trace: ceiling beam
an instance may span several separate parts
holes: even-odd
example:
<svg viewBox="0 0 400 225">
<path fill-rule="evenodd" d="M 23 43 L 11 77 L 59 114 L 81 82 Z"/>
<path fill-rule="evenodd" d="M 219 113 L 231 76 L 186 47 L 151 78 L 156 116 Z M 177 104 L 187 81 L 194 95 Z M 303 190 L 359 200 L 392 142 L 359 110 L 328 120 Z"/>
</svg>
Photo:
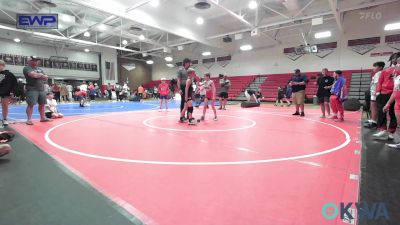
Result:
<svg viewBox="0 0 400 225">
<path fill-rule="evenodd" d="M 275 10 L 272 8 L 264 4 L 264 5 L 261 6 L 265 8 L 266 8 L 266 9 L 271 11 L 287 19 L 291 19 L 290 17 L 276 10 Z"/>
<path fill-rule="evenodd" d="M 291 19 L 277 22 L 271 23 L 266 24 L 258 26 L 257 28 L 261 29 L 276 26 L 283 25 L 294 22 L 300 20 L 312 19 L 312 18 L 324 16 L 328 15 L 332 15 L 332 12 L 330 11 L 326 12 L 325 12 L 313 15 L 301 17 L 295 19 Z M 241 29 L 243 30 L 238 30 L 221 34 L 215 35 L 206 38 L 209 39 L 213 39 L 223 37 L 227 35 L 232 35 L 234 34 L 248 32 L 252 30 L 250 29 Z"/>
<path fill-rule="evenodd" d="M 351 11 L 366 8 L 376 6 L 398 2 L 398 0 L 384 0 L 380 1 L 367 3 L 362 4 L 351 7 L 340 9 L 340 7 L 338 11 L 341 13 L 349 11 Z M 337 7 L 339 7 L 338 5 Z"/>
<path fill-rule="evenodd" d="M 216 1 L 214 0 L 213 0 L 209 1 L 209 2 L 218 7 L 222 9 L 232 16 L 251 28 L 255 28 L 251 23 L 244 19 L 242 15 L 237 14 L 231 10 L 223 6 Z"/>
<path fill-rule="evenodd" d="M 144 0 L 140 2 L 139 2 L 132 6 L 127 8 L 125 11 L 125 12 L 129 12 L 138 8 L 149 3 L 150 2 L 152 1 L 150 0 Z"/>
<path fill-rule="evenodd" d="M 81 30 L 81 31 L 70 36 L 69 37 L 69 38 L 73 38 L 82 34 L 88 31 L 89 31 L 97 26 L 101 24 L 104 24 L 111 21 L 112 20 L 117 18 L 118 17 L 114 15 L 110 15 L 112 16 L 109 16 L 101 21 L 89 26 L 88 28 Z"/>
<path fill-rule="evenodd" d="M 296 13 L 293 17 L 294 18 L 298 16 L 306 9 L 316 0 L 310 0 L 300 11 Z"/>
<path fill-rule="evenodd" d="M 337 9 L 335 5 L 335 4 L 334 0 L 328 0 L 330 7 L 334 16 L 339 29 L 342 34 L 344 31 L 342 23 L 341 16 L 340 16 L 341 14 Z"/>
</svg>

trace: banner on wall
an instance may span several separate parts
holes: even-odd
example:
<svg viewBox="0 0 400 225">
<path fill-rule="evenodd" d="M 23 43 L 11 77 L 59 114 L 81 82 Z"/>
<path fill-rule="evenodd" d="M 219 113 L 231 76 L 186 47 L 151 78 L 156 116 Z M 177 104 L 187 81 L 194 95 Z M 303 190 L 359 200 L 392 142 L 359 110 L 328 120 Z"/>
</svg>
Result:
<svg viewBox="0 0 400 225">
<path fill-rule="evenodd" d="M 209 69 L 215 64 L 216 60 L 215 58 L 206 58 L 208 59 L 203 59 L 202 61 L 202 65 L 208 69 Z"/>
<path fill-rule="evenodd" d="M 106 80 L 115 80 L 114 62 L 107 62 L 106 60 L 105 64 Z"/>
<path fill-rule="evenodd" d="M 286 56 L 287 57 L 293 61 L 295 61 L 304 55 L 304 54 L 305 53 L 301 54 L 300 55 L 298 51 L 297 53 L 295 47 L 290 47 L 292 48 L 284 48 L 284 51 L 283 51 Z"/>
<path fill-rule="evenodd" d="M 225 68 L 231 61 L 231 55 L 227 55 L 229 56 L 217 57 L 217 62 L 221 67 Z"/>
<path fill-rule="evenodd" d="M 390 47 L 397 50 L 400 50 L 400 34 L 397 34 L 393 35 L 385 36 L 385 43 Z"/>
<path fill-rule="evenodd" d="M 312 54 L 320 58 L 324 58 L 334 52 L 334 51 L 337 47 L 337 42 L 329 42 L 331 43 L 316 44 L 318 51 Z"/>
<path fill-rule="evenodd" d="M 352 40 L 348 40 L 348 46 L 355 52 L 361 55 L 363 55 L 367 53 L 376 48 L 377 45 L 380 44 L 380 37 L 370 37 L 372 38 L 356 39 Z"/>
<path fill-rule="evenodd" d="M 68 57 L 56 56 L 52 56 L 49 58 L 44 58 L 38 57 L 38 66 L 41 67 L 57 69 L 83 70 L 97 72 L 98 70 L 97 64 L 80 62 L 68 61 Z M 10 54 L 0 53 L 0 59 L 4 61 L 7 65 L 26 66 L 28 65 L 28 56 L 16 55 Z M 76 65 L 80 63 L 80 66 Z"/>
</svg>

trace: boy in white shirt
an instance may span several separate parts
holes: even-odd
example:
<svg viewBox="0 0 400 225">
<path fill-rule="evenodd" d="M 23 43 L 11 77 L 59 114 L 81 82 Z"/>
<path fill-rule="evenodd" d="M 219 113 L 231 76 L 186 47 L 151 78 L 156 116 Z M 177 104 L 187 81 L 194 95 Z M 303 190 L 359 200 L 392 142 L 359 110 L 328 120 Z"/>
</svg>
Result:
<svg viewBox="0 0 400 225">
<path fill-rule="evenodd" d="M 377 96 L 376 91 L 376 87 L 378 83 L 381 73 L 385 66 L 385 63 L 380 61 L 381 62 L 375 62 L 373 65 L 373 72 L 375 72 L 375 73 L 371 80 L 370 91 L 371 98 L 370 100 L 371 104 L 370 105 L 371 115 L 371 119 L 366 122 L 368 123 L 364 125 L 364 127 L 369 128 L 377 128 L 377 118 L 378 116 L 376 98 Z"/>
<path fill-rule="evenodd" d="M 45 114 L 47 118 L 55 119 L 58 118 L 62 118 L 63 116 L 63 114 L 58 112 L 57 107 L 57 103 L 52 93 L 48 93 L 47 96 L 47 103 L 45 106 Z"/>
</svg>

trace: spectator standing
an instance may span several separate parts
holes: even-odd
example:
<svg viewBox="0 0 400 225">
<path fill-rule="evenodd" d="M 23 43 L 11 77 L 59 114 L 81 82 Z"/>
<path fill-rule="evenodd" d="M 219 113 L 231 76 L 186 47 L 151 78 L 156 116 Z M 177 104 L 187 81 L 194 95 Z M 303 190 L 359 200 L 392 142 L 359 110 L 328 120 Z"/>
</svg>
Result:
<svg viewBox="0 0 400 225">
<path fill-rule="evenodd" d="M 54 83 L 52 86 L 52 91 L 54 94 L 55 100 L 58 102 L 62 101 L 61 100 L 61 88 L 59 84 L 58 83 Z"/>
<path fill-rule="evenodd" d="M 63 101 L 65 102 L 69 101 L 68 96 L 68 91 L 67 87 L 65 83 L 62 83 L 61 86 L 61 96 Z"/>
<path fill-rule="evenodd" d="M 306 85 L 308 81 L 306 75 L 302 74 L 301 73 L 300 69 L 296 69 L 292 78 L 290 82 L 291 87 L 292 85 L 293 100 L 293 104 L 294 102 L 296 108 L 296 112 L 292 115 L 300 115 L 301 117 L 305 116 L 304 110 L 305 94 Z"/>
<path fill-rule="evenodd" d="M 336 121 L 337 122 L 342 122 L 344 121 L 344 117 L 343 100 L 344 97 L 343 90 L 346 84 L 346 81 L 342 74 L 342 71 L 338 70 L 337 69 L 334 73 L 334 79 L 335 79 L 334 83 L 331 88 L 331 91 L 330 102 L 333 113 L 333 116 L 329 118 L 332 119 Z"/>
<path fill-rule="evenodd" d="M 44 90 L 44 83 L 48 80 L 48 76 L 44 74 L 43 70 L 37 66 L 38 64 L 38 60 L 36 56 L 29 56 L 28 59 L 28 66 L 23 67 L 23 73 L 26 79 L 26 95 L 27 107 L 26 111 L 27 115 L 27 119 L 26 124 L 29 125 L 33 125 L 32 118 L 33 109 L 34 105 L 39 104 L 38 109 L 40 116 L 40 122 L 46 122 L 51 121 L 45 117 L 44 108 L 45 103 L 46 105 L 46 94 Z"/>
<path fill-rule="evenodd" d="M 231 84 L 230 80 L 228 80 L 228 76 L 226 75 L 225 74 L 222 80 L 221 78 L 219 82 L 221 89 L 220 88 L 219 100 L 220 106 L 219 110 L 226 110 L 227 98 L 228 100 L 229 95 L 229 91 Z"/>
<path fill-rule="evenodd" d="M 330 110 L 329 101 L 330 103 L 331 90 L 332 86 L 335 81 L 335 79 L 329 75 L 329 72 L 327 68 L 323 68 L 320 76 L 317 80 L 317 83 L 318 87 L 317 94 L 318 102 L 320 105 L 321 110 L 322 114 L 320 118 L 325 118 L 326 116 L 330 117 Z"/>
</svg>

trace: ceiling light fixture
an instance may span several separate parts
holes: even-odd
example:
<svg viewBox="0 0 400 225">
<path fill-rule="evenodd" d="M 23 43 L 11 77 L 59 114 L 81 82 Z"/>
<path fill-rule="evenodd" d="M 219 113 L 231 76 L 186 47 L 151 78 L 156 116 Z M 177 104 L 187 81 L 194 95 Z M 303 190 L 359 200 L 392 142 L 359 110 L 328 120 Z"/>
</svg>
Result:
<svg viewBox="0 0 400 225">
<path fill-rule="evenodd" d="M 13 41 L 17 43 L 19 43 L 21 40 L 18 38 L 14 38 Z"/>
<path fill-rule="evenodd" d="M 249 2 L 248 7 L 253 10 L 257 8 L 258 6 L 257 2 L 253 0 Z"/>
<path fill-rule="evenodd" d="M 160 0 L 151 0 L 149 4 L 150 4 L 150 6 L 154 7 L 158 7 L 160 2 L 158 1 Z"/>
<path fill-rule="evenodd" d="M 145 40 L 145 36 L 142 34 L 139 36 L 139 40 Z"/>
<path fill-rule="evenodd" d="M 169 63 L 165 65 L 168 67 L 173 68 L 175 66 L 173 64 Z"/>
<path fill-rule="evenodd" d="M 86 48 L 86 49 L 83 50 L 86 52 L 90 52 L 90 50 Z"/>
<path fill-rule="evenodd" d="M 154 61 L 152 60 L 147 60 L 146 63 L 150 65 L 154 64 Z"/>
<path fill-rule="evenodd" d="M 85 31 L 83 35 L 85 36 L 83 37 L 90 37 L 91 36 L 90 32 L 86 31 L 86 33 Z"/>
<path fill-rule="evenodd" d="M 171 56 L 167 56 L 166 58 L 165 56 L 165 61 L 169 62 L 173 61 L 173 58 Z"/>
<path fill-rule="evenodd" d="M 200 25 L 204 24 L 204 19 L 202 17 L 198 17 L 196 20 L 196 22 L 199 26 Z"/>
<path fill-rule="evenodd" d="M 331 31 L 324 31 L 322 32 L 318 32 L 314 34 L 314 36 L 317 40 L 318 39 L 324 38 L 331 37 Z"/>
<path fill-rule="evenodd" d="M 400 29 L 400 22 L 396 22 L 398 23 L 393 23 L 385 25 L 384 30 L 387 31 L 395 30 Z"/>
<path fill-rule="evenodd" d="M 242 45 L 240 48 L 240 50 L 245 51 L 247 51 L 252 50 L 252 46 L 250 45 Z"/>
<path fill-rule="evenodd" d="M 210 56 L 211 54 L 211 52 L 207 51 L 208 52 L 203 52 L 202 55 L 205 56 Z"/>
<path fill-rule="evenodd" d="M 97 26 L 98 29 L 102 31 L 103 31 L 107 30 L 107 26 L 103 24 L 101 24 Z"/>
<path fill-rule="evenodd" d="M 128 41 L 126 40 L 122 40 L 122 45 L 127 45 L 128 43 Z"/>
</svg>

